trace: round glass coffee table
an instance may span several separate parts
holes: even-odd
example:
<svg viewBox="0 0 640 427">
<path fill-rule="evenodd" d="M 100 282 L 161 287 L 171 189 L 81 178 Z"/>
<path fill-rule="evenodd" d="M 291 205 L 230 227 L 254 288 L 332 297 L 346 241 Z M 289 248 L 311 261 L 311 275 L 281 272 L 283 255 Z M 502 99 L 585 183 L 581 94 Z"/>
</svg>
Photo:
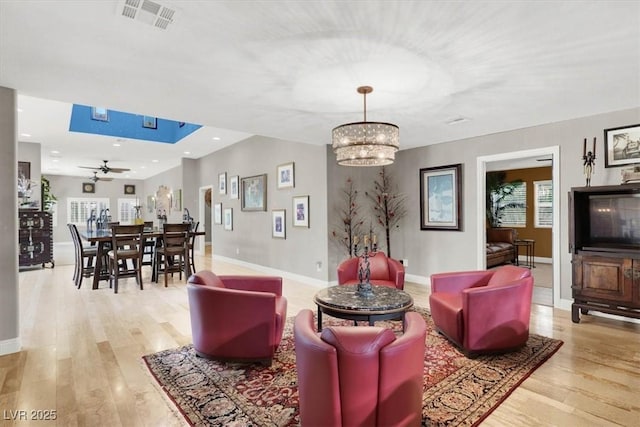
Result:
<svg viewBox="0 0 640 427">
<path fill-rule="evenodd" d="M 407 292 L 386 286 L 372 286 L 373 296 L 369 297 L 363 297 L 356 294 L 357 285 L 339 285 L 326 288 L 316 293 L 314 300 L 318 308 L 317 323 L 318 332 L 322 331 L 322 313 L 342 319 L 357 321 L 368 321 L 369 325 L 373 326 L 375 321 L 395 319 L 402 319 L 404 328 L 404 316 L 407 310 L 413 306 L 413 298 Z"/>
</svg>

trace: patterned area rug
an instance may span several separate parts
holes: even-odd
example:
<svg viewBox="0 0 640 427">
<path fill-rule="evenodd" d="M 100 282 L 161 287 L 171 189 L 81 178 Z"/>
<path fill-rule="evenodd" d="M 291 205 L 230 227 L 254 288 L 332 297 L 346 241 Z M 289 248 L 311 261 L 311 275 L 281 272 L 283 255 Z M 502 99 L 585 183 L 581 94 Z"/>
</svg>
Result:
<svg viewBox="0 0 640 427">
<path fill-rule="evenodd" d="M 162 388 L 191 425 L 200 426 L 286 426 L 299 425 L 297 382 L 292 325 L 293 318 L 289 318 L 285 330 L 283 340 L 270 367 L 209 361 L 196 356 L 192 346 L 162 351 L 142 358 Z M 427 310 L 415 308 L 427 321 L 426 353 L 424 367 L 423 426 L 476 426 L 493 410 L 526 378 L 560 348 L 562 341 L 531 334 L 525 348 L 517 352 L 496 356 L 483 356 L 469 360 L 436 331 Z M 386 326 L 399 331 L 400 322 L 377 322 L 375 326 Z M 344 321 L 327 317 L 324 324 L 345 325 Z"/>
</svg>

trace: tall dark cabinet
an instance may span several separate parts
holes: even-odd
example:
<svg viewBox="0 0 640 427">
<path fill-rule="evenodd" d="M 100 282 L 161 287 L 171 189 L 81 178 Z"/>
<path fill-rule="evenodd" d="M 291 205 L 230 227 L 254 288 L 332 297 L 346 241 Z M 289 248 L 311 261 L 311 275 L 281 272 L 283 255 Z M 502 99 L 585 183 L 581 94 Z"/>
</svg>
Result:
<svg viewBox="0 0 640 427">
<path fill-rule="evenodd" d="M 572 188 L 569 195 L 569 248 L 572 255 L 572 321 L 577 324 L 580 320 L 580 314 L 587 314 L 590 310 L 640 319 L 640 184 L 626 184 L 614 186 L 582 187 Z"/>
<path fill-rule="evenodd" d="M 51 213 L 43 211 L 31 210 L 19 210 L 19 267 L 27 266 L 40 265 L 45 266 L 45 264 L 50 263 L 52 268 L 54 267 L 53 250 L 52 217 Z"/>
</svg>

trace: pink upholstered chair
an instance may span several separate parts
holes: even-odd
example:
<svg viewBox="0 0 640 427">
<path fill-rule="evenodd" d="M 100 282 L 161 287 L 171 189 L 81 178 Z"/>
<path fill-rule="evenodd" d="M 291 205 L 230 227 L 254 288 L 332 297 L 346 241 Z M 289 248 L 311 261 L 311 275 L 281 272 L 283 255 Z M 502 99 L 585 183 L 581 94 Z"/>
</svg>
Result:
<svg viewBox="0 0 640 427">
<path fill-rule="evenodd" d="M 260 361 L 269 365 L 281 340 L 286 319 L 287 301 L 282 295 L 282 277 L 248 276 L 216 276 L 212 271 L 201 271 L 189 277 L 187 286 L 193 342 L 197 355 L 211 359 L 241 361 Z"/>
<path fill-rule="evenodd" d="M 436 274 L 431 276 L 431 293 L 429 299 L 431 315 L 437 330 L 446 336 L 463 350 L 467 356 L 471 356 L 481 353 L 503 352 L 516 349 L 524 345 L 528 340 L 530 315 L 533 285 L 533 278 L 529 269 L 508 265 L 493 270 L 460 272 Z"/>
<path fill-rule="evenodd" d="M 421 315 L 415 312 L 406 313 L 404 334 L 397 338 L 391 330 L 382 327 L 352 326 L 325 327 L 320 335 L 315 332 L 313 314 L 309 309 L 299 311 L 294 324 L 294 331 L 301 425 L 306 427 L 323 426 L 415 426 L 421 425 L 426 328 L 425 322 Z"/>
<path fill-rule="evenodd" d="M 372 285 L 378 285 L 394 287 L 403 291 L 405 273 L 404 266 L 398 261 L 392 258 L 388 258 L 384 252 L 378 252 L 375 256 L 369 258 L 371 275 L 370 276 L 370 281 Z M 337 268 L 338 280 L 339 285 L 359 284 L 358 275 L 359 263 L 363 260 L 359 257 L 352 257 L 342 262 Z"/>
</svg>

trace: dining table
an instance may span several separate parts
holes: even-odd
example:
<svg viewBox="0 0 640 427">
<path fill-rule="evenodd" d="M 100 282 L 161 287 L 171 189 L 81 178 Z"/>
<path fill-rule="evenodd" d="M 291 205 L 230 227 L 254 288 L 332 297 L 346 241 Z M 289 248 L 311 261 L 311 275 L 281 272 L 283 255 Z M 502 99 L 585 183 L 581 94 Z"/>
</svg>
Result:
<svg viewBox="0 0 640 427">
<path fill-rule="evenodd" d="M 92 289 L 99 289 L 99 280 L 109 280 L 109 275 L 107 269 L 103 262 L 109 249 L 108 243 L 112 241 L 111 229 L 78 229 L 79 233 L 82 239 L 88 242 L 93 246 L 97 245 L 97 254 L 94 265 L 94 269 Z M 156 247 L 162 242 L 163 232 L 161 229 L 155 227 L 153 228 L 145 228 L 143 231 L 143 237 L 146 239 L 155 239 L 156 243 Z M 187 249 L 184 265 L 184 273 L 187 278 L 191 275 L 190 264 L 188 261 L 189 252 Z M 205 235 L 205 231 L 189 231 L 189 237 L 196 236 L 201 236 Z M 153 256 L 152 277 L 152 281 L 156 281 L 155 255 Z"/>
</svg>

